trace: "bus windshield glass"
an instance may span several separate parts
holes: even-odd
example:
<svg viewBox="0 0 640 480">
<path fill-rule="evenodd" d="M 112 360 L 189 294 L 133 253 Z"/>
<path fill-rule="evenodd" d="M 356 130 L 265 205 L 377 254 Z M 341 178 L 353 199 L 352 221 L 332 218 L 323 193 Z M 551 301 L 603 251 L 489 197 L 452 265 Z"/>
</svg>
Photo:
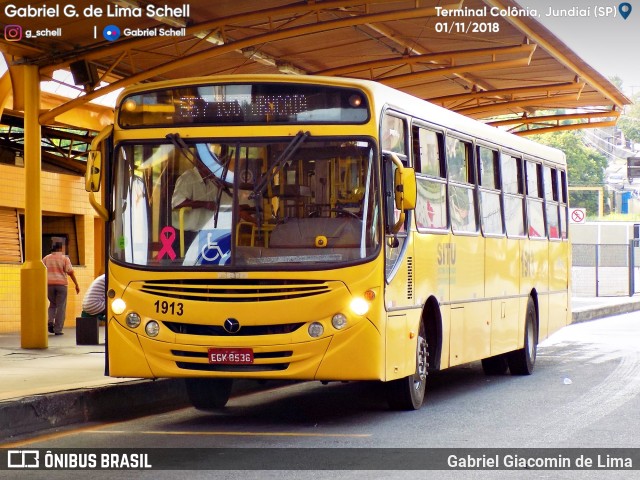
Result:
<svg viewBox="0 0 640 480">
<path fill-rule="evenodd" d="M 321 124 L 325 123 L 362 124 L 370 118 L 365 95 L 360 91 L 354 89 L 300 84 L 257 83 L 253 84 L 218 84 L 174 87 L 131 95 L 122 100 L 118 120 L 120 127 L 127 128 L 162 126 L 174 126 L 263 124 Z"/>
<path fill-rule="evenodd" d="M 185 140 L 177 134 L 168 135 L 166 141 L 121 143 L 117 148 L 112 204 L 113 218 L 110 247 L 112 260 L 152 268 L 235 268 L 256 269 L 287 266 L 291 268 L 326 268 L 365 260 L 378 252 L 381 240 L 380 195 L 375 164 L 375 147 L 368 139 L 322 140 L 301 133 L 292 139 L 251 142 L 244 140 L 218 142 Z"/>
</svg>

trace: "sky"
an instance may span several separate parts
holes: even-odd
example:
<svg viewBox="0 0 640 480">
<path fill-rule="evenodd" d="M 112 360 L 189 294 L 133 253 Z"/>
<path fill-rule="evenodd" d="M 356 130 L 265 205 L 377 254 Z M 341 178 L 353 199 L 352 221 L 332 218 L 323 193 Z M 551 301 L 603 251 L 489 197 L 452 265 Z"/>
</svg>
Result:
<svg viewBox="0 0 640 480">
<path fill-rule="evenodd" d="M 625 21 L 619 13 L 614 17 L 595 18 L 595 7 L 613 7 L 617 10 L 619 5 L 625 2 L 606 0 L 516 0 L 521 6 L 538 10 L 540 17 L 536 19 L 548 28 L 555 35 L 566 44 L 587 63 L 607 78 L 618 76 L 623 80 L 623 93 L 629 96 L 640 92 L 640 0 L 627 0 L 633 9 Z M 546 17 L 549 7 L 556 9 L 570 9 L 574 7 L 590 10 L 591 17 Z"/>
</svg>

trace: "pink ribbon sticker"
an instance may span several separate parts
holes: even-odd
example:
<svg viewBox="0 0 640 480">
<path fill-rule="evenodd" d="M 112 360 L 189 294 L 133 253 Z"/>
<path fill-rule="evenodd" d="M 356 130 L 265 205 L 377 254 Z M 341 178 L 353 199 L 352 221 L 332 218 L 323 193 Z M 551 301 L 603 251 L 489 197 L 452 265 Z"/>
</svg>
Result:
<svg viewBox="0 0 640 480">
<path fill-rule="evenodd" d="M 161 230 L 160 235 L 160 239 L 162 246 L 161 250 L 158 252 L 157 259 L 161 260 L 166 253 L 172 261 L 176 258 L 176 254 L 174 250 L 172 245 L 176 237 L 176 232 L 174 228 L 170 226 L 166 226 Z"/>
</svg>

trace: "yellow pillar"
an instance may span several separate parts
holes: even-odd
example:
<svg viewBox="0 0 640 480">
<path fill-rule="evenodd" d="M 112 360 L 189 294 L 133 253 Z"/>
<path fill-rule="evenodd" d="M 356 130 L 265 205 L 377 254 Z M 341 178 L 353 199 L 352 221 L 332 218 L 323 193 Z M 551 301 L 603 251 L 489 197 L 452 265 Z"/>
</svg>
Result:
<svg viewBox="0 0 640 480">
<path fill-rule="evenodd" d="M 21 269 L 21 347 L 27 349 L 48 349 L 47 316 L 47 276 L 46 269 L 42 261 L 42 218 L 41 195 L 41 130 L 39 122 L 40 92 L 40 81 L 38 67 L 29 65 L 18 68 L 23 69 L 24 89 L 24 136 L 25 190 L 25 261 Z"/>
</svg>

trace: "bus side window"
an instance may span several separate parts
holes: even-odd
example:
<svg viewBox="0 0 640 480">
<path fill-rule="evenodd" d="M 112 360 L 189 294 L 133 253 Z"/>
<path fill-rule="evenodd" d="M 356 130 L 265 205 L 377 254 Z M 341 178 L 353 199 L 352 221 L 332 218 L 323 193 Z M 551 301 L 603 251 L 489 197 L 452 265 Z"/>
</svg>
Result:
<svg viewBox="0 0 640 480">
<path fill-rule="evenodd" d="M 510 237 L 522 237 L 525 235 L 524 220 L 524 190 L 522 166 L 522 159 L 503 153 L 501 158 L 502 178 L 502 185 L 504 196 L 504 204 L 507 235 Z"/>
<path fill-rule="evenodd" d="M 401 118 L 385 114 L 382 124 L 382 150 L 387 151 L 406 156 L 406 132 L 405 121 Z"/>
<path fill-rule="evenodd" d="M 453 232 L 477 232 L 477 220 L 475 204 L 475 179 L 473 161 L 473 149 L 471 143 L 447 135 L 446 142 L 446 158 L 449 183 L 449 210 Z"/>
<path fill-rule="evenodd" d="M 558 177 L 559 184 L 558 186 L 558 190 L 560 205 L 559 211 L 560 215 L 560 222 L 561 238 L 567 241 L 568 237 L 568 226 L 567 222 L 568 206 L 567 181 L 567 176 L 566 171 L 559 171 L 560 175 Z"/>
<path fill-rule="evenodd" d="M 542 190 L 541 165 L 530 161 L 525 162 L 526 167 L 527 205 L 528 233 L 531 238 L 537 238 L 546 237 L 545 222 L 543 209 Z"/>
<path fill-rule="evenodd" d="M 557 169 L 544 166 L 544 173 L 545 196 L 546 206 L 546 213 L 548 228 L 548 234 L 550 239 L 560 239 L 560 233 L 559 210 L 559 205 L 557 173 Z"/>
<path fill-rule="evenodd" d="M 501 185 L 499 172 L 498 151 L 480 146 L 478 148 L 478 169 L 480 197 L 480 213 L 483 233 L 491 235 L 504 235 L 504 225 L 502 211 L 502 204 L 500 196 Z"/>
<path fill-rule="evenodd" d="M 444 230 L 448 229 L 447 212 L 446 178 L 443 152 L 444 142 L 442 133 L 432 131 L 421 127 L 413 126 L 413 154 L 416 168 L 417 198 L 415 213 L 417 229 L 429 229 Z"/>
</svg>

